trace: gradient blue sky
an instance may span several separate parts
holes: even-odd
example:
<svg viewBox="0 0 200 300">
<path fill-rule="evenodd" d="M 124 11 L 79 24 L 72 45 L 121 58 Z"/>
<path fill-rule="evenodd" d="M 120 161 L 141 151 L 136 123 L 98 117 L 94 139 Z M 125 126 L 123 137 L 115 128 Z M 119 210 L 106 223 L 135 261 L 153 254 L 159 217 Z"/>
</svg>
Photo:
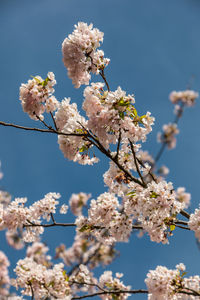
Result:
<svg viewBox="0 0 200 300">
<path fill-rule="evenodd" d="M 0 54 L 0 99 L 1 103 L 0 120 L 28 126 L 39 125 L 22 112 L 18 94 L 20 84 L 27 81 L 31 75 L 40 75 L 45 78 L 48 71 L 55 72 L 57 83 L 55 95 L 60 101 L 65 97 L 71 97 L 81 109 L 83 87 L 77 90 L 73 88 L 62 62 L 61 45 L 64 38 L 73 31 L 73 26 L 79 21 L 91 23 L 105 33 L 103 46 L 106 56 L 112 58 L 106 73 L 111 89 L 116 89 L 119 85 L 129 93 L 135 93 L 137 110 L 142 114 L 149 110 L 156 118 L 154 129 L 143 148 L 154 155 L 160 147 L 156 142 L 156 134 L 163 124 L 173 120 L 173 107 L 167 98 L 171 90 L 184 90 L 193 76 L 192 88 L 199 91 L 200 83 L 200 0 L 103 0 L 99 1 L 95 0 L 0 0 L 0 37 L 1 43 Z M 48 192 L 61 192 L 63 202 L 67 202 L 72 192 L 91 192 L 94 198 L 105 191 L 102 175 L 108 168 L 108 161 L 101 156 L 101 163 L 93 167 L 85 167 L 67 161 L 59 150 L 55 136 L 22 131 L 12 128 L 0 127 L 1 142 L 0 155 L 4 176 L 0 186 L 6 189 L 15 197 L 28 197 L 30 203 L 41 198 Z M 138 239 L 134 234 L 128 244 L 118 244 L 117 248 L 121 250 L 121 255 L 108 269 L 125 273 L 124 282 L 135 288 L 145 288 L 143 281 L 149 269 L 154 269 L 158 264 L 173 268 L 179 262 L 185 263 L 189 274 L 198 274 L 200 251 L 196 245 L 193 233 L 177 229 L 169 244 L 164 246 L 150 242 L 148 237 Z M 199 203 L 199 181 L 200 149 L 199 102 L 195 107 L 186 111 L 180 123 L 180 131 L 177 148 L 173 151 L 166 151 L 160 162 L 165 164 L 171 169 L 167 180 L 174 182 L 174 187 L 185 186 L 192 195 L 191 212 Z M 44 234 L 43 240 L 47 242 L 53 255 L 54 246 L 60 242 L 70 246 L 75 229 L 50 230 Z M 0 249 L 6 252 L 14 266 L 16 260 L 24 255 L 23 251 L 14 252 L 6 243 L 2 233 Z M 145 295 L 137 296 L 132 299 L 146 299 Z M 95 82 L 100 79 L 94 77 Z"/>
</svg>

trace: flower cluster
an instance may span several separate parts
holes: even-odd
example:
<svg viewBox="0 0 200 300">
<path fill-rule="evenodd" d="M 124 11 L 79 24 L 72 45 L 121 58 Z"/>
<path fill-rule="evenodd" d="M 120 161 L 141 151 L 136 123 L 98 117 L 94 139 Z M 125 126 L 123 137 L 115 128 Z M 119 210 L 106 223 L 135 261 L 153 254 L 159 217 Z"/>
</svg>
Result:
<svg viewBox="0 0 200 300">
<path fill-rule="evenodd" d="M 39 264 L 43 265 L 47 267 L 50 267 L 52 263 L 51 262 L 51 256 L 47 255 L 46 254 L 49 249 L 44 243 L 39 242 L 35 242 L 31 245 L 27 247 L 26 256 L 33 259 L 33 261 Z"/>
<path fill-rule="evenodd" d="M 88 25 L 82 22 L 79 22 L 78 25 L 75 25 L 75 29 L 73 33 L 68 36 L 63 42 L 62 46 L 63 60 L 64 64 L 68 71 L 68 75 L 77 89 L 83 84 L 88 84 L 90 79 L 90 72 L 98 74 L 99 70 L 103 70 L 109 63 L 109 59 L 104 58 L 104 52 L 101 50 L 97 50 L 103 40 L 103 36 L 104 34 L 97 29 L 93 28 L 92 24 Z"/>
<path fill-rule="evenodd" d="M 167 237 L 172 234 L 170 229 L 170 225 L 176 220 L 176 215 L 185 207 L 185 203 L 177 200 L 175 192 L 173 191 L 173 187 L 172 183 L 164 181 L 157 183 L 153 182 L 149 183 L 145 189 L 139 186 L 135 186 L 135 188 L 129 193 L 127 195 L 124 200 L 124 209 L 125 213 L 129 216 L 133 216 L 142 226 L 145 231 L 149 234 L 152 241 L 160 242 L 164 243 L 168 243 Z"/>
<path fill-rule="evenodd" d="M 69 300 L 71 299 L 70 292 L 71 290 L 68 282 L 67 277 L 63 269 L 63 265 L 62 263 L 54 265 L 52 269 L 48 268 L 42 264 L 35 262 L 32 257 L 27 257 L 22 260 L 22 259 L 18 261 L 17 265 L 14 271 L 16 272 L 17 277 L 13 283 L 16 288 L 22 288 L 22 294 L 25 295 L 30 296 L 34 295 L 35 300 L 39 300 L 43 298 L 51 297 L 51 299 L 58 299 L 56 298 L 62 299 Z"/>
<path fill-rule="evenodd" d="M 23 238 L 25 242 L 31 242 L 35 240 L 39 234 L 43 233 L 44 229 L 42 227 L 38 226 L 35 227 L 34 225 L 40 225 L 41 221 L 41 218 L 45 219 L 49 221 L 51 213 L 55 213 L 56 209 L 56 206 L 59 202 L 56 200 L 60 198 L 60 194 L 56 193 L 47 193 L 44 198 L 36 202 L 29 207 L 25 207 L 25 203 L 27 202 L 27 198 L 17 198 L 8 205 L 5 209 L 2 204 L 0 207 L 0 230 L 8 229 L 11 235 L 15 236 L 15 233 L 18 237 L 17 231 L 20 230 Z"/>
<path fill-rule="evenodd" d="M 83 138 L 88 132 L 84 129 L 87 128 L 87 122 L 84 117 L 80 115 L 77 109 L 77 105 L 74 103 L 70 104 L 70 98 L 65 98 L 60 104 L 56 113 L 55 116 L 56 123 L 60 131 L 63 133 L 58 136 L 58 140 L 59 146 L 65 157 L 70 160 L 77 161 L 81 164 L 92 164 L 99 161 L 95 156 L 90 159 L 88 152 L 92 144 Z"/>
<path fill-rule="evenodd" d="M 104 84 L 99 82 L 100 83 L 93 83 L 85 89 L 84 94 L 85 99 L 83 103 L 83 108 L 86 112 L 89 119 L 88 123 L 88 127 L 98 138 L 101 143 L 108 149 L 110 143 L 116 143 L 119 137 L 120 131 L 122 136 L 122 141 L 127 143 L 129 138 L 133 143 L 146 140 L 146 135 L 151 132 L 154 119 L 148 111 L 146 115 L 138 116 L 137 112 L 134 106 L 135 100 L 133 95 L 127 95 L 119 86 L 116 91 L 112 92 L 103 90 Z"/>
<path fill-rule="evenodd" d="M 10 264 L 7 257 L 6 256 L 1 250 L 0 253 L 0 299 L 4 299 L 2 298 L 8 295 L 8 290 L 10 283 L 10 279 L 8 273 L 8 268 Z"/>
<path fill-rule="evenodd" d="M 88 232 L 92 233 L 96 237 L 99 242 L 105 243 L 109 245 L 117 241 L 128 241 L 128 239 L 132 230 L 132 218 L 127 218 L 125 214 L 121 213 L 119 210 L 120 206 L 117 198 L 113 194 L 109 193 L 104 193 L 99 196 L 96 200 L 92 199 L 90 204 L 90 208 L 88 211 L 88 219 L 82 216 L 78 217 L 76 221 L 77 227 L 77 231 L 85 233 Z"/>
<path fill-rule="evenodd" d="M 58 135 L 58 144 L 65 157 L 81 164 L 92 164 L 98 162 L 98 158 L 91 151 L 93 145 L 110 159 L 110 166 L 104 175 L 104 182 L 108 187 L 108 191 L 100 195 L 97 199 L 93 199 L 87 204 L 91 195 L 86 193 L 72 194 L 69 203 L 72 213 L 77 217 L 74 224 L 55 223 L 54 216 L 61 195 L 57 193 L 49 193 L 42 199 L 26 207 L 27 198 L 17 198 L 11 202 L 11 197 L 6 191 L 0 191 L 0 230 L 7 230 L 6 235 L 8 243 L 16 249 L 21 249 L 26 242 L 33 242 L 27 249 L 25 259 L 18 261 L 15 271 L 17 276 L 13 283 L 16 288 L 23 289 L 22 294 L 36 299 L 69 300 L 73 298 L 87 298 L 83 293 L 95 293 L 89 297 L 99 294 L 100 298 L 104 300 L 109 300 L 113 299 L 124 300 L 130 295 L 130 287 L 124 285 L 120 278 L 124 275 L 117 273 L 114 279 L 111 271 L 105 271 L 98 280 L 93 275 L 91 269 L 101 264 L 106 265 L 112 262 L 116 255 L 115 243 L 120 241 L 127 242 L 133 229 L 139 229 L 142 233 L 147 232 L 151 240 L 160 243 L 166 244 L 176 226 L 187 229 L 187 223 L 176 218 L 180 212 L 187 217 L 187 213 L 182 210 L 190 205 L 190 194 L 185 192 L 185 188 L 180 187 L 175 191 L 171 182 L 166 182 L 164 178 L 169 172 L 167 167 L 156 168 L 157 159 L 166 145 L 171 149 L 177 145 L 175 136 L 179 133 L 177 122 L 182 114 L 184 106 L 192 106 L 199 94 L 190 90 L 175 92 L 170 93 L 170 101 L 175 104 L 176 118 L 174 122 L 163 126 L 163 133 L 158 133 L 158 141 L 164 144 L 155 160 L 148 152 L 141 150 L 141 142 L 145 142 L 148 134 L 152 131 L 154 120 L 149 111 L 144 115 L 138 115 L 135 105 L 135 98 L 133 94 L 128 94 L 119 87 L 115 91 L 111 91 L 105 76 L 104 70 L 110 60 L 104 57 L 104 52 L 98 49 L 103 41 L 103 33 L 91 25 L 79 21 L 72 33 L 62 43 L 63 62 L 74 85 L 77 89 L 83 84 L 88 85 L 91 78 L 91 73 L 100 74 L 104 82 L 91 83 L 84 91 L 84 101 L 82 107 L 86 114 L 84 118 L 79 112 L 76 104 L 70 102 L 70 98 L 65 98 L 60 103 L 53 95 L 56 82 L 53 72 L 48 72 L 46 79 L 36 76 L 20 87 L 20 98 L 23 110 L 33 119 L 42 122 L 50 132 Z M 182 263 L 173 270 L 160 266 L 149 272 L 145 281 L 148 288 L 148 300 L 193 300 L 195 294 L 200 297 L 200 276 L 185 278 L 185 267 Z M 53 264 L 51 256 L 47 255 L 48 247 L 40 241 L 39 235 L 49 226 L 76 225 L 76 234 L 73 245 L 67 248 L 64 244 L 56 248 L 56 259 L 61 259 L 63 263 Z M 0 251 L 0 298 L 6 299 L 10 282 L 8 271 L 9 263 L 4 253 Z M 189 228 L 195 231 L 195 235 L 200 241 L 200 209 L 196 209 L 195 213 L 191 215 L 188 224 Z M 53 123 L 51 127 L 44 120 L 44 112 L 50 113 Z M 64 203 L 60 208 L 60 214 L 66 214 L 68 210 L 68 205 Z M 17 296 L 10 296 L 9 300 L 23 300 Z M 83 213 L 88 204 L 89 209 L 87 218 Z M 48 222 L 52 220 L 53 224 L 42 224 L 43 219 Z M 69 276 L 63 266 L 70 267 Z M 115 151 L 114 146 L 110 144 L 117 144 Z"/>
<path fill-rule="evenodd" d="M 70 284 L 71 283 L 75 283 L 72 285 L 72 289 L 73 293 L 82 292 L 86 292 L 95 293 L 97 290 L 97 284 L 98 282 L 96 278 L 94 278 L 93 273 L 89 271 L 88 267 L 82 264 L 79 265 L 78 272 L 73 272 L 76 274 L 72 274 L 69 279 Z"/>
<path fill-rule="evenodd" d="M 53 87 L 56 83 L 55 78 L 53 72 L 49 72 L 47 75 L 46 79 L 44 80 L 39 76 L 33 77 L 33 79 L 32 80 L 28 80 L 28 84 L 22 84 L 20 88 L 20 98 L 21 102 L 24 112 L 28 113 L 30 117 L 31 118 L 35 120 L 43 119 L 44 118 L 43 114 L 46 110 L 47 113 L 52 112 L 57 108 L 58 102 L 54 96 L 52 95 L 54 91 Z"/>
<path fill-rule="evenodd" d="M 176 141 L 175 134 L 176 136 L 179 132 L 179 129 L 177 128 L 177 124 L 173 123 L 171 123 L 163 125 L 163 132 L 162 134 L 159 132 L 157 137 L 159 142 L 164 143 L 167 145 L 168 149 L 172 149 L 176 147 Z"/>
<path fill-rule="evenodd" d="M 190 218 L 188 224 L 189 228 L 195 232 L 196 239 L 197 238 L 200 242 L 200 209 L 195 209 L 195 212 L 194 213 L 190 215 Z"/>
<path fill-rule="evenodd" d="M 185 269 L 185 265 L 181 263 L 175 267 L 177 268 L 173 270 L 167 268 L 163 266 L 159 266 L 154 270 L 150 270 L 145 280 L 146 286 L 147 284 L 149 294 L 148 297 L 149 300 L 160 300 L 164 299 L 171 300 L 191 300 L 200 299 L 198 297 L 187 295 L 187 292 L 198 291 L 200 287 L 200 276 L 192 276 L 188 278 L 184 277 L 186 273 L 184 273 Z"/>
<path fill-rule="evenodd" d="M 183 187 L 179 187 L 176 191 L 176 199 L 180 202 L 185 204 L 185 208 L 188 208 L 190 204 L 191 196 L 191 194 L 190 193 L 186 193 L 185 190 L 185 188 Z"/>
<path fill-rule="evenodd" d="M 113 299 L 124 300 L 126 299 L 131 295 L 127 293 L 117 293 L 117 291 L 121 290 L 125 291 L 129 291 L 131 287 L 129 286 L 125 286 L 121 280 L 119 279 L 124 276 L 123 275 L 122 273 L 116 273 L 116 277 L 114 279 L 111 271 L 105 271 L 101 276 L 99 280 L 99 286 L 104 289 L 108 290 L 113 293 L 105 295 L 100 295 L 101 299 L 106 300 L 111 300 Z"/>
<path fill-rule="evenodd" d="M 85 237 L 81 234 L 77 233 L 73 244 L 70 248 L 66 249 L 65 245 L 63 244 L 56 248 L 56 258 L 61 258 L 65 265 L 70 266 L 71 266 L 75 263 L 79 263 L 82 262 L 83 264 L 88 261 L 88 266 L 92 269 L 96 267 L 100 264 L 105 265 L 103 266 L 110 264 L 115 257 L 116 255 L 116 251 L 113 246 L 97 243 L 96 243 L 95 239 L 88 239 L 86 235 Z"/>
<path fill-rule="evenodd" d="M 72 194 L 72 195 L 69 201 L 70 208 L 72 212 L 75 216 L 78 216 L 82 214 L 82 210 L 85 205 L 86 207 L 86 204 L 88 200 L 91 196 L 91 194 L 87 194 L 82 192 L 78 194 Z"/>
<path fill-rule="evenodd" d="M 195 102 L 195 101 L 199 96 L 200 95 L 196 92 L 192 90 L 186 90 L 184 91 L 172 91 L 169 96 L 170 101 L 174 104 L 179 103 L 177 102 L 182 102 L 184 105 L 189 106 L 193 106 Z"/>
</svg>

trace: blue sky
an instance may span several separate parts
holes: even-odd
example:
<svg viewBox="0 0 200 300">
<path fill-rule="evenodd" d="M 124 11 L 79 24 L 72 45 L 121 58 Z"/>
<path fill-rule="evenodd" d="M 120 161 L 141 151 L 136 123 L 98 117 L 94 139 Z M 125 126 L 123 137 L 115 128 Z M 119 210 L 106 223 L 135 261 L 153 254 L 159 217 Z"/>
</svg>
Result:
<svg viewBox="0 0 200 300">
<path fill-rule="evenodd" d="M 44 78 L 49 70 L 55 73 L 57 81 L 55 96 L 60 100 L 68 96 L 81 107 L 83 99 L 82 94 L 84 88 L 74 89 L 62 63 L 61 46 L 63 39 L 73 31 L 73 26 L 79 21 L 91 23 L 105 34 L 102 48 L 111 61 L 106 73 L 111 89 L 116 89 L 119 85 L 129 93 L 135 93 L 137 110 L 141 113 L 151 111 L 156 120 L 153 130 L 143 148 L 153 154 L 157 153 L 159 146 L 156 141 L 156 134 L 163 124 L 173 120 L 173 107 L 168 98 L 170 91 L 185 89 L 193 77 L 192 88 L 199 91 L 200 83 L 200 0 L 123 0 L 56 0 L 0 0 L 0 37 L 1 41 L 0 56 L 0 99 L 1 103 L 0 120 L 28 126 L 39 125 L 23 113 L 19 99 L 19 86 L 33 75 L 40 75 Z M 4 175 L 1 186 L 6 189 L 15 197 L 28 197 L 30 203 L 43 197 L 47 192 L 61 192 L 63 202 L 67 202 L 72 192 L 91 192 L 94 198 L 105 191 L 102 175 L 108 168 L 108 161 L 101 156 L 101 163 L 93 167 L 84 167 L 66 160 L 59 150 L 55 136 L 22 131 L 12 128 L 0 127 L 1 144 L 0 151 L 0 158 Z M 158 264 L 173 268 L 179 262 L 185 263 L 189 274 L 198 274 L 200 252 L 196 245 L 193 233 L 182 231 L 177 229 L 169 244 L 164 246 L 149 242 L 148 236 L 142 239 L 132 236 L 128 244 L 117 244 L 122 254 L 108 269 L 125 273 L 124 282 L 135 288 L 144 288 L 143 281 L 149 269 L 154 269 Z M 195 107 L 186 111 L 180 123 L 180 131 L 177 148 L 173 151 L 166 151 L 160 162 L 166 164 L 171 169 L 167 180 L 173 182 L 175 187 L 184 186 L 192 195 L 191 211 L 199 205 L 199 181 L 200 149 L 199 102 Z M 68 247 L 72 241 L 73 229 L 58 230 L 50 229 L 44 235 L 44 241 L 48 242 L 52 253 L 56 243 L 65 243 Z M 24 255 L 23 251 L 14 252 L 6 244 L 3 233 L 1 236 L 1 249 L 7 253 L 13 264 Z M 145 299 L 147 296 L 135 296 L 135 299 Z M 93 80 L 98 82 L 99 78 L 94 76 Z"/>
</svg>

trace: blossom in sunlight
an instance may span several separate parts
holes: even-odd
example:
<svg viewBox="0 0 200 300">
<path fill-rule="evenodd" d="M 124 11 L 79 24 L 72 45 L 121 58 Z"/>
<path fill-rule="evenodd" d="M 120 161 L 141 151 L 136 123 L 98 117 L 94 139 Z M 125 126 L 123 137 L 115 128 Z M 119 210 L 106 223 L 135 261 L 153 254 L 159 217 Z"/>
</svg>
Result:
<svg viewBox="0 0 200 300">
<path fill-rule="evenodd" d="M 181 187 L 177 188 L 176 192 L 176 196 L 177 200 L 185 204 L 185 208 L 188 208 L 190 204 L 191 196 L 191 194 L 190 193 L 186 193 L 185 190 L 185 188 L 184 187 Z"/>
<path fill-rule="evenodd" d="M 174 124 L 171 123 L 163 125 L 163 133 L 161 133 L 159 132 L 157 136 L 158 142 L 163 143 L 165 143 L 167 145 L 168 149 L 172 149 L 176 147 L 176 140 L 175 136 L 179 133 L 179 129 L 177 128 L 177 124 L 173 123 Z"/>
<path fill-rule="evenodd" d="M 11 230 L 10 232 L 9 229 L 6 233 L 6 239 L 9 245 L 15 249 L 19 250 L 23 248 L 24 248 L 25 244 L 23 240 L 22 232 L 21 234 L 20 231 L 16 230 L 16 231 Z"/>
<path fill-rule="evenodd" d="M 88 266 L 92 269 L 100 265 L 100 264 L 104 266 L 107 265 L 112 262 L 112 261 L 115 257 L 117 252 L 116 251 L 113 246 L 98 243 L 93 239 L 87 239 L 87 236 L 84 237 L 84 235 L 77 232 L 73 243 L 71 247 L 67 248 L 64 244 L 62 244 L 56 248 L 56 258 L 61 258 L 65 265 L 70 266 L 81 261 L 83 262 L 81 263 L 87 262 L 89 259 Z"/>
<path fill-rule="evenodd" d="M 61 103 L 58 108 L 58 110 L 55 115 L 56 123 L 59 129 L 63 134 L 58 135 L 58 143 L 61 151 L 63 152 L 64 156 L 70 160 L 76 161 L 81 164 L 87 164 L 91 165 L 94 163 L 98 162 L 98 158 L 94 156 L 90 155 L 89 151 L 92 146 L 90 142 L 84 139 L 84 135 L 87 133 L 85 129 L 87 126 L 87 122 L 84 117 L 80 115 L 77 109 L 77 105 L 73 103 L 70 105 L 70 98 L 65 98 Z"/>
<path fill-rule="evenodd" d="M 76 219 L 77 232 L 85 234 L 90 233 L 95 236 L 98 241 L 102 242 L 107 245 L 111 245 L 117 241 L 128 241 L 130 235 L 132 230 L 132 217 L 128 217 L 123 213 L 119 211 L 120 206 L 117 198 L 111 193 L 103 193 L 96 200 L 92 199 L 90 203 L 90 207 L 88 211 L 88 218 L 81 216 Z"/>
<path fill-rule="evenodd" d="M 34 298 L 37 300 L 44 298 L 53 297 L 52 299 L 70 299 L 70 287 L 68 282 L 67 277 L 63 269 L 63 265 L 62 263 L 54 265 L 53 268 L 48 268 L 42 264 L 35 262 L 32 257 L 27 257 L 24 259 L 20 259 L 17 264 L 16 268 L 14 270 L 17 276 L 13 283 L 16 288 L 22 288 L 23 290 L 22 294 L 27 296 L 31 296 L 33 290 L 34 294 Z M 69 298 L 66 297 L 69 296 Z"/>
<path fill-rule="evenodd" d="M 13 201 L 6 207 L 4 209 L 3 205 L 0 205 L 0 230 L 7 229 L 9 230 L 8 237 L 8 242 L 14 247 L 19 248 L 21 244 L 20 240 L 16 241 L 14 239 L 18 229 L 20 234 L 24 241 L 28 242 L 32 242 L 36 240 L 39 235 L 43 233 L 44 229 L 42 226 L 33 226 L 36 225 L 40 225 L 42 217 L 48 221 L 50 220 L 50 215 L 56 212 L 56 206 L 60 202 L 56 200 L 60 198 L 60 193 L 47 193 L 44 198 L 40 200 L 35 202 L 30 207 L 25 207 L 25 203 L 27 202 L 27 198 L 17 198 Z"/>
<path fill-rule="evenodd" d="M 181 210 L 185 208 L 186 204 L 177 200 L 176 198 L 176 194 L 173 190 L 173 186 L 171 182 L 168 183 L 164 180 L 157 183 L 153 181 L 147 184 L 147 189 L 137 185 L 133 185 L 134 189 L 128 193 L 124 198 L 124 209 L 125 213 L 129 216 L 133 216 L 142 226 L 145 231 L 149 234 L 151 241 L 154 241 L 158 243 L 162 242 L 163 244 L 168 243 L 168 238 L 172 233 L 170 228 L 170 224 L 176 219 L 175 217 Z"/>
<path fill-rule="evenodd" d="M 82 192 L 78 194 L 72 194 L 72 195 L 69 201 L 70 208 L 73 214 L 77 216 L 81 215 L 82 214 L 82 210 L 84 206 L 86 206 L 88 200 L 91 196 L 91 194 L 87 194 Z"/>
<path fill-rule="evenodd" d="M 192 215 L 191 213 L 188 224 L 189 228 L 195 232 L 195 236 L 200 242 L 200 209 L 195 209 L 195 211 Z"/>
<path fill-rule="evenodd" d="M 28 80 L 28 83 L 25 84 L 23 83 L 20 88 L 20 98 L 22 106 L 24 112 L 28 113 L 28 114 L 32 119 L 36 120 L 41 119 L 42 121 L 44 117 L 43 114 L 45 111 L 49 112 L 53 112 L 57 107 L 58 106 L 58 102 L 54 96 L 51 95 L 55 92 L 53 87 L 56 83 L 55 77 L 53 73 L 54 72 L 49 72 L 45 80 L 43 79 L 39 76 L 35 76 L 32 80 Z"/>
<path fill-rule="evenodd" d="M 97 29 L 93 28 L 93 24 L 88 25 L 80 21 L 75 27 L 74 31 L 63 41 L 62 46 L 63 60 L 64 64 L 68 71 L 68 76 L 72 79 L 72 83 L 78 88 L 83 84 L 88 84 L 91 77 L 90 72 L 98 74 L 100 70 L 104 69 L 109 63 L 109 59 L 104 58 L 104 52 L 101 50 L 97 50 L 103 40 L 103 36 L 104 34 Z"/>
<path fill-rule="evenodd" d="M 55 213 L 56 211 L 56 205 L 60 204 L 58 203 L 60 202 L 56 200 L 62 196 L 58 193 L 47 193 L 44 198 L 38 201 L 34 202 L 34 204 L 30 207 L 30 211 L 31 219 L 36 220 L 42 218 L 47 220 L 48 221 L 49 221 L 51 212 L 52 213 Z"/>
<path fill-rule="evenodd" d="M 186 90 L 184 91 L 174 91 L 170 93 L 169 98 L 172 103 L 175 104 L 179 102 L 182 102 L 184 105 L 189 106 L 193 106 L 195 102 L 195 100 L 199 97 L 199 93 L 196 92 L 192 90 Z"/>
<path fill-rule="evenodd" d="M 73 292 L 77 293 L 78 292 L 84 292 L 95 293 L 97 290 L 96 286 L 97 284 L 97 280 L 94 276 L 92 272 L 90 272 L 89 268 L 85 265 L 84 264 L 80 264 L 78 268 L 78 273 L 76 269 L 73 275 L 73 272 L 72 275 L 70 277 L 70 281 L 74 282 L 78 283 L 77 284 L 73 284 L 72 288 Z M 87 283 L 85 284 L 81 284 L 82 283 Z M 79 282 L 80 284 L 78 284 Z"/>
<path fill-rule="evenodd" d="M 131 286 L 125 286 L 121 280 L 119 279 L 124 276 L 122 275 L 124 274 L 116 273 L 116 278 L 113 278 L 112 273 L 111 271 L 106 271 L 100 276 L 99 281 L 99 286 L 104 289 L 106 290 L 113 291 L 113 293 L 114 294 L 100 295 L 101 299 L 106 300 L 111 300 L 113 299 L 124 300 L 126 299 L 131 295 L 127 293 L 115 294 L 114 292 L 115 291 L 123 290 L 124 291 L 129 291 L 131 288 Z M 116 297 L 114 296 L 115 295 L 116 295 Z"/>
<path fill-rule="evenodd" d="M 34 242 L 32 245 L 27 247 L 26 256 L 32 258 L 37 264 L 41 264 L 47 267 L 50 267 L 52 263 L 51 262 L 51 256 L 45 254 L 47 253 L 49 249 L 44 243 L 38 242 Z"/>
<path fill-rule="evenodd" d="M 105 148 L 108 148 L 110 143 L 115 144 L 119 137 L 119 132 L 121 132 L 122 143 L 128 143 L 128 140 L 130 140 L 134 143 L 146 140 L 146 135 L 152 131 L 152 126 L 154 122 L 154 119 L 148 111 L 144 116 L 139 116 L 134 106 L 135 100 L 134 95 L 126 95 L 126 92 L 119 87 L 116 91 L 112 92 L 103 90 L 104 84 L 100 82 L 92 83 L 91 86 L 85 88 L 84 93 L 85 99 L 83 103 L 83 108 L 86 112 L 89 119 L 88 122 L 88 128 L 98 137 L 99 141 L 103 144 Z"/>
<path fill-rule="evenodd" d="M 1 204 L 5 207 L 9 204 L 11 200 L 11 195 L 6 191 L 2 191 L 1 189 L 0 194 L 0 204 Z"/>
<path fill-rule="evenodd" d="M 164 300 L 162 299 L 171 300 L 194 300 L 200 298 L 191 295 L 187 295 L 187 292 L 194 291 L 199 291 L 200 285 L 200 276 L 190 276 L 189 278 L 185 278 L 186 273 L 185 272 L 185 264 L 181 263 L 176 265 L 176 269 L 169 269 L 163 266 L 159 266 L 154 270 L 150 270 L 145 281 L 149 292 L 148 296 L 148 300 Z M 182 291 L 186 293 L 178 293 Z"/>
<path fill-rule="evenodd" d="M 10 283 L 10 280 L 8 272 L 8 268 L 10 264 L 8 259 L 6 255 L 1 251 L 0 252 L 0 299 L 4 299 L 6 298 L 2 298 L 7 296 L 9 292 L 8 291 Z"/>
<path fill-rule="evenodd" d="M 63 204 L 60 209 L 60 213 L 62 214 L 66 214 L 68 210 L 68 205 L 64 204 Z"/>
</svg>

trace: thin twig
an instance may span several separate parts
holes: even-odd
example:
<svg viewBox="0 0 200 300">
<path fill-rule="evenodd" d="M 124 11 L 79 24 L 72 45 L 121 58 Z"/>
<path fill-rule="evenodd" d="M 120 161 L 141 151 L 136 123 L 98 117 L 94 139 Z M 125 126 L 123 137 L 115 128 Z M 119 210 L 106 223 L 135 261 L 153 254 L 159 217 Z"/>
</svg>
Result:
<svg viewBox="0 0 200 300">
<path fill-rule="evenodd" d="M 151 169 L 148 173 L 151 177 L 156 184 L 157 182 L 157 181 L 155 177 L 151 171 Z M 144 168 L 146 168 L 146 167 L 142 161 L 143 160 L 140 160 L 137 156 L 136 158 L 137 160 L 140 165 Z"/>
<path fill-rule="evenodd" d="M 29 224 L 24 224 L 23 227 L 42 227 L 46 228 L 51 227 L 60 227 L 58 226 L 65 227 L 76 227 L 76 224 L 74 223 L 59 223 L 43 224 L 36 224 L 31 222 L 27 220 L 27 222 L 31 223 Z"/>
<path fill-rule="evenodd" d="M 57 127 L 55 119 L 51 111 L 50 113 L 51 117 L 53 121 L 56 131 L 58 131 L 58 127 Z"/>
<path fill-rule="evenodd" d="M 31 282 L 29 280 L 28 285 L 30 286 L 31 292 L 31 300 L 34 300 L 34 292 Z"/>
<path fill-rule="evenodd" d="M 50 213 L 51 217 L 52 220 L 54 224 L 56 223 L 54 217 L 53 213 Z"/>
<path fill-rule="evenodd" d="M 75 300 L 84 299 L 93 297 L 97 296 L 106 295 L 112 295 L 129 294 L 147 294 L 149 293 L 148 290 L 139 289 L 137 290 L 118 290 L 97 292 L 95 293 L 81 296 L 73 297 L 70 299 Z M 178 291 L 177 290 L 177 294 L 182 294 L 191 295 L 196 297 L 197 295 L 199 298 L 200 294 L 200 293 L 194 290 L 188 288 L 184 288 L 184 290 Z M 187 290 L 189 291 L 186 291 Z"/>
<path fill-rule="evenodd" d="M 188 226 L 188 222 L 182 221 L 183 220 L 179 220 L 175 221 L 175 225 L 176 224 Z"/>
<path fill-rule="evenodd" d="M 141 179 L 141 180 L 143 184 L 145 188 L 146 186 L 146 184 L 140 171 L 136 157 L 136 155 L 134 149 L 133 144 L 130 140 L 129 138 L 129 141 L 131 149 L 134 159 L 134 161 L 136 168 L 138 174 Z"/>
<path fill-rule="evenodd" d="M 75 280 L 71 281 L 69 280 L 68 282 L 73 285 L 73 284 L 84 285 L 92 286 L 96 287 L 100 290 L 104 292 L 106 292 L 106 290 L 105 290 L 98 285 L 93 283 L 82 282 L 74 281 Z"/>
<path fill-rule="evenodd" d="M 119 132 L 118 142 L 117 146 L 117 150 L 115 158 L 118 162 L 119 151 L 120 149 L 121 137 L 121 129 Z"/>
<path fill-rule="evenodd" d="M 179 228 L 183 229 L 191 231 L 190 230 L 190 228 L 179 225 L 175 223 L 171 225 L 174 225 Z"/>
<path fill-rule="evenodd" d="M 104 81 L 108 90 L 109 93 L 110 89 L 110 88 L 105 76 L 104 70 L 101 70 L 99 73 L 102 78 Z"/>
<path fill-rule="evenodd" d="M 88 298 L 98 296 L 109 294 L 114 295 L 125 294 L 129 293 L 127 294 L 148 294 L 148 291 L 146 290 L 142 290 L 143 289 L 139 290 L 133 290 L 127 291 L 128 290 L 123 291 L 125 290 L 116 291 L 118 290 L 114 291 L 114 290 L 112 291 L 98 292 L 91 294 L 75 297 L 72 298 L 72 300 L 75 300 Z"/>
<path fill-rule="evenodd" d="M 157 154 L 155 158 L 155 161 L 151 169 L 153 169 L 158 161 L 162 155 L 167 145 L 166 141 L 165 143 L 164 141 L 163 144 L 162 144 L 160 149 Z M 178 122 L 181 117 L 183 113 L 184 104 L 182 101 L 180 105 L 180 110 L 176 116 L 175 117 L 173 124 L 178 124 Z"/>
<path fill-rule="evenodd" d="M 183 210 L 181 210 L 180 214 L 187 218 L 188 220 L 190 218 L 190 214 Z"/>
<path fill-rule="evenodd" d="M 50 131 L 50 129 L 45 129 L 37 128 L 27 127 L 23 126 L 10 123 L 5 123 L 7 122 L 0 121 L 0 125 L 8 127 L 11 127 L 20 129 L 30 131 L 35 131 L 45 133 L 51 133 L 59 135 L 70 136 L 77 136 L 84 137 L 88 135 L 85 133 L 66 133 L 54 130 L 53 127 Z"/>
<path fill-rule="evenodd" d="M 143 227 L 138 225 L 134 225 L 133 224 L 132 229 L 143 230 Z"/>
<path fill-rule="evenodd" d="M 80 123 L 79 123 L 87 133 L 87 140 L 88 140 L 93 144 L 104 154 L 118 166 L 126 175 L 129 178 L 136 183 L 142 186 L 143 187 L 147 186 L 145 185 L 140 181 L 136 178 L 123 167 L 118 161 L 115 156 L 113 157 L 110 152 L 110 150 L 106 150 L 103 145 L 99 142 L 98 138 L 97 138 L 91 133 Z M 88 139 L 88 137 L 90 138 L 92 139 Z"/>
<path fill-rule="evenodd" d="M 55 130 L 51 127 L 53 126 L 50 126 L 43 120 L 37 115 L 35 113 L 35 115 L 40 122 L 46 127 L 50 130 L 54 130 L 53 131 Z"/>
<path fill-rule="evenodd" d="M 87 265 L 90 261 L 98 252 L 101 245 L 100 243 L 96 245 L 98 246 L 97 247 L 94 251 L 87 259 L 84 263 L 83 260 L 83 256 L 80 261 L 80 262 L 73 266 L 71 270 L 68 272 L 68 276 L 69 276 L 77 269 L 78 269 L 81 264 Z"/>
</svg>

